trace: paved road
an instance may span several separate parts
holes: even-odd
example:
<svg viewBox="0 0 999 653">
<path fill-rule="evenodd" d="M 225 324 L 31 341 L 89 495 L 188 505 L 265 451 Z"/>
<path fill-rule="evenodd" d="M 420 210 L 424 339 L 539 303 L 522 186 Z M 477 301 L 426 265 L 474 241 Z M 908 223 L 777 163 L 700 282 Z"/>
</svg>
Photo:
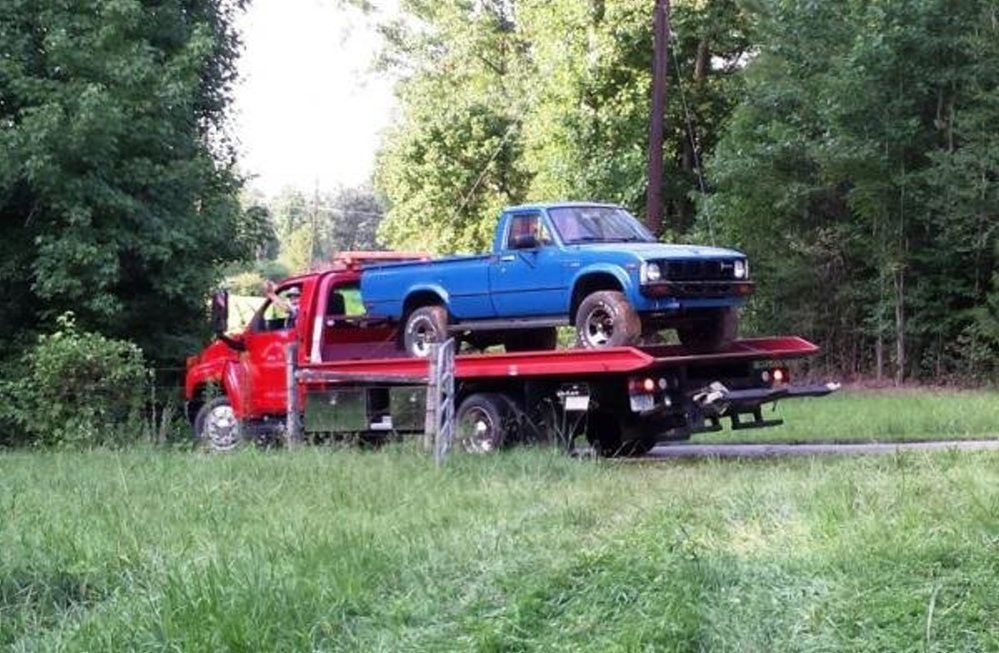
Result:
<svg viewBox="0 0 999 653">
<path fill-rule="evenodd" d="M 887 454 L 902 451 L 979 450 L 999 450 L 999 439 L 991 440 L 969 440 L 891 443 L 823 444 L 695 444 L 683 443 L 664 445 L 654 448 L 644 459 L 665 459 L 711 457 L 726 458 L 753 458 L 828 455 L 850 455 Z"/>
</svg>

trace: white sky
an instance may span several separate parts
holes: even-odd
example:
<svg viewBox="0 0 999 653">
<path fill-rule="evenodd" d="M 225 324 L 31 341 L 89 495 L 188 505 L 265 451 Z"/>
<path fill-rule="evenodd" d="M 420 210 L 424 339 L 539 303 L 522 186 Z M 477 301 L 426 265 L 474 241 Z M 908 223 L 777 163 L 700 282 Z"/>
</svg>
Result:
<svg viewBox="0 0 999 653">
<path fill-rule="evenodd" d="M 320 189 L 334 189 L 340 185 L 357 185 L 370 179 L 380 131 L 388 125 L 394 104 L 391 79 L 370 69 L 379 46 L 372 19 L 355 10 L 343 8 L 336 0 L 253 0 L 239 23 L 245 48 L 239 63 L 241 80 L 234 92 L 233 131 L 240 143 L 242 171 L 255 176 L 249 185 L 271 196 L 287 185 L 309 191 L 318 185 Z M 394 10 L 396 0 L 379 3 Z"/>
</svg>

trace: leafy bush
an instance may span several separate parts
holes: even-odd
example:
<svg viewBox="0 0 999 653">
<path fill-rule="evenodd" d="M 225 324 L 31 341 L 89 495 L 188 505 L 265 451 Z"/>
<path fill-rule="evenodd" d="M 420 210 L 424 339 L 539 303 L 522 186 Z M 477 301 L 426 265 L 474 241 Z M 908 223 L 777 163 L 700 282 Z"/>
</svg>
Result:
<svg viewBox="0 0 999 653">
<path fill-rule="evenodd" d="M 142 432 L 141 417 L 149 379 L 141 350 L 130 342 L 111 339 L 101 335 L 77 330 L 72 312 L 57 318 L 57 332 L 39 337 L 35 345 L 26 353 L 0 386 L 0 420 L 15 424 L 16 434 L 6 436 L 7 443 L 46 446 L 70 445 L 75 446 L 116 445 L 136 439 Z"/>
</svg>

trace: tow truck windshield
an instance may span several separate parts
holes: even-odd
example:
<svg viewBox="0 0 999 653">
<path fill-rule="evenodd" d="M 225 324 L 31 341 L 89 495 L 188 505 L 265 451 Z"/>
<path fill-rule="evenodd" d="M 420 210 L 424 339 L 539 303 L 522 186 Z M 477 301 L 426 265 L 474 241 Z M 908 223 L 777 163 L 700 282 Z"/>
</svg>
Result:
<svg viewBox="0 0 999 653">
<path fill-rule="evenodd" d="M 549 210 L 553 224 L 561 239 L 565 245 L 599 243 L 642 242 L 655 242 L 655 238 L 628 212 L 616 207 L 562 207 Z"/>
</svg>

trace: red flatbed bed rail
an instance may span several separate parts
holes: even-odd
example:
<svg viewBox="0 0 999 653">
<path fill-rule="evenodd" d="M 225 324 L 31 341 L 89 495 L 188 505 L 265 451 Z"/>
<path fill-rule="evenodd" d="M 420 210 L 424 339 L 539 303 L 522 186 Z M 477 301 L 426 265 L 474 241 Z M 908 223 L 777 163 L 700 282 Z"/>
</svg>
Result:
<svg viewBox="0 0 999 653">
<path fill-rule="evenodd" d="M 596 349 L 569 349 L 539 352 L 466 354 L 455 358 L 455 375 L 457 379 L 476 379 L 518 377 L 552 377 L 564 375 L 584 376 L 602 374 L 635 373 L 648 368 L 659 368 L 695 364 L 712 364 L 758 360 L 782 360 L 807 357 L 818 353 L 819 347 L 802 338 L 790 336 L 745 339 L 734 342 L 727 350 L 708 354 L 691 354 L 680 345 L 666 345 Z M 340 361 L 303 365 L 298 372 L 299 381 L 305 384 L 372 382 L 407 384 L 426 383 L 429 362 L 425 359 L 402 357 L 381 359 Z"/>
</svg>

